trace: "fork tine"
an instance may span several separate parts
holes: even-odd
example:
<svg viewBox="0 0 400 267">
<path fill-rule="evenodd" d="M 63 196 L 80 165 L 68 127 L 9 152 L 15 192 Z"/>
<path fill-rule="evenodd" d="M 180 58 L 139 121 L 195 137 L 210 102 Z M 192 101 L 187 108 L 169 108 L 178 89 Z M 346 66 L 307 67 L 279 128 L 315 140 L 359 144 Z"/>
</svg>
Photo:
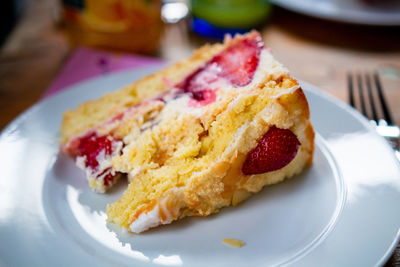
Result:
<svg viewBox="0 0 400 267">
<path fill-rule="evenodd" d="M 386 101 L 384 96 L 382 87 L 380 81 L 378 73 L 375 70 L 373 77 L 374 77 L 374 81 L 378 92 L 378 95 L 381 105 L 384 116 L 384 118 L 388 124 L 389 125 L 393 125 L 392 117 L 391 117 L 390 113 L 389 108 Z"/>
<path fill-rule="evenodd" d="M 349 102 L 352 107 L 356 108 L 355 105 L 354 96 L 353 81 L 353 77 L 351 73 L 348 73 L 347 76 L 348 81 L 349 97 Z"/>
<path fill-rule="evenodd" d="M 369 73 L 365 73 L 365 78 L 366 84 L 368 91 L 369 100 L 371 108 L 372 114 L 372 118 L 377 124 L 378 122 L 378 118 L 376 110 L 375 103 L 372 90 L 371 82 L 371 78 Z"/>
<path fill-rule="evenodd" d="M 365 101 L 364 98 L 363 87 L 361 77 L 361 76 L 358 72 L 357 77 L 357 82 L 359 94 L 359 97 L 361 106 L 361 110 L 362 114 L 366 117 L 368 117 L 368 115 L 366 111 Z"/>
</svg>

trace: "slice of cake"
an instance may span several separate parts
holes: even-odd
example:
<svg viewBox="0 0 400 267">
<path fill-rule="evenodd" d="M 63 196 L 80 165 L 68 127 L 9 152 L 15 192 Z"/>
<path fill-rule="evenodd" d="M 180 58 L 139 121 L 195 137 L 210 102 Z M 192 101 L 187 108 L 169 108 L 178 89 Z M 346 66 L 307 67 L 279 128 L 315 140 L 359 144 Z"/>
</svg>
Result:
<svg viewBox="0 0 400 267">
<path fill-rule="evenodd" d="M 224 49 L 225 45 L 219 44 L 211 46 L 206 46 L 196 51 L 191 58 L 175 64 L 165 69 L 144 78 L 115 92 L 107 94 L 98 99 L 81 104 L 77 109 L 65 112 L 62 123 L 60 140 L 62 152 L 75 158 L 77 166 L 84 170 L 91 188 L 97 192 L 103 193 L 115 183 L 119 177 L 125 175 L 112 168 L 111 160 L 114 156 L 119 155 L 124 144 L 122 141 L 124 134 L 130 131 L 138 131 L 140 127 L 145 128 L 163 106 L 160 92 L 169 90 L 172 84 L 179 83 L 213 57 Z"/>
<path fill-rule="evenodd" d="M 193 57 L 137 82 L 121 90 L 80 106 L 77 110 L 67 112 L 62 127 L 63 151 L 75 157 L 78 165 L 85 170 L 92 187 L 99 191 L 103 191 L 112 185 L 119 176 L 126 175 L 131 182 L 120 200 L 107 207 L 108 220 L 135 233 L 188 216 L 205 216 L 217 212 L 224 206 L 235 205 L 257 192 L 265 185 L 279 182 L 298 173 L 312 161 L 314 134 L 309 118 L 308 104 L 304 94 L 297 81 L 290 77 L 287 70 L 273 58 L 269 50 L 265 48 L 258 33 L 252 33 L 225 40 L 224 44 L 205 47 L 196 52 Z"/>
</svg>

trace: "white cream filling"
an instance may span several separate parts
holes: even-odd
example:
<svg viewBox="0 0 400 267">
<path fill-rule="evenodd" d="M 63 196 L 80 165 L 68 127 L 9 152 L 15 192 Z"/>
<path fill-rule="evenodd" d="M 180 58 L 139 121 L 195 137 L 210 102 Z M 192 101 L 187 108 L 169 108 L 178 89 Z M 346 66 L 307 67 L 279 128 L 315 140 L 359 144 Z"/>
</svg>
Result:
<svg viewBox="0 0 400 267">
<path fill-rule="evenodd" d="M 134 233 L 139 233 L 147 230 L 150 228 L 155 227 L 161 224 L 161 219 L 159 215 L 159 207 L 157 204 L 153 209 L 147 213 L 142 213 L 136 220 L 132 222 L 129 228 Z"/>
<path fill-rule="evenodd" d="M 173 188 L 169 190 L 170 192 L 165 192 L 164 197 L 163 196 L 151 211 L 141 213 L 137 219 L 130 224 L 129 228 L 131 232 L 135 233 L 139 233 L 160 225 L 168 224 L 182 215 L 180 211 L 183 206 L 185 206 L 183 197 L 182 193 L 184 188 Z M 171 200 L 173 200 L 174 205 L 171 205 Z M 172 195 L 173 199 L 170 199 Z"/>
<path fill-rule="evenodd" d="M 134 221 L 133 221 L 129 227 L 130 231 L 134 233 L 140 233 L 154 227 L 158 226 L 162 224 L 167 224 L 172 223 L 173 219 L 168 217 L 166 221 L 162 221 L 160 215 L 160 207 L 158 203 L 152 210 L 146 213 L 144 213 L 140 214 L 138 218 Z"/>
</svg>

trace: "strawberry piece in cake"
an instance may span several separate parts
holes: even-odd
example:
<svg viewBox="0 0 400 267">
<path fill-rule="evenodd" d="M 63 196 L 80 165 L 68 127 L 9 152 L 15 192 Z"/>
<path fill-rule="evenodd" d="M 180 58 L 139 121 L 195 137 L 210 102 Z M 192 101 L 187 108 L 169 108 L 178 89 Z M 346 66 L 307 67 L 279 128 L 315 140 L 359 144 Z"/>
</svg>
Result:
<svg viewBox="0 0 400 267">
<path fill-rule="evenodd" d="M 245 161 L 243 164 L 242 171 L 245 175 L 258 174 L 279 170 L 291 162 L 296 156 L 300 143 L 296 136 L 289 129 L 280 129 L 272 126 L 265 135 L 261 139 L 253 150 L 248 153 Z"/>
<path fill-rule="evenodd" d="M 111 135 L 99 136 L 94 132 L 93 132 L 79 139 L 79 144 L 77 148 L 77 156 L 76 158 L 77 166 L 84 170 L 89 181 L 89 184 L 99 192 L 103 193 L 117 181 L 117 180 L 122 174 L 112 169 L 112 165 L 111 158 L 120 154 L 122 149 L 123 143 L 119 140 L 114 139 Z"/>
</svg>

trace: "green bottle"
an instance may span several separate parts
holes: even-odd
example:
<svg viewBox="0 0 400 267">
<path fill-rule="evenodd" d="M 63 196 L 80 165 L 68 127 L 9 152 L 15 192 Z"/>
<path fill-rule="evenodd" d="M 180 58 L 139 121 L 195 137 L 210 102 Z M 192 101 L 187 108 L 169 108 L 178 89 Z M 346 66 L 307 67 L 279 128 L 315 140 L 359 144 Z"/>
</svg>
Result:
<svg viewBox="0 0 400 267">
<path fill-rule="evenodd" d="M 271 6 L 268 0 L 191 0 L 191 9 L 193 17 L 192 26 L 194 31 L 200 34 L 215 37 L 222 37 L 226 33 L 242 33 L 260 25 L 266 20 L 271 10 Z"/>
</svg>

